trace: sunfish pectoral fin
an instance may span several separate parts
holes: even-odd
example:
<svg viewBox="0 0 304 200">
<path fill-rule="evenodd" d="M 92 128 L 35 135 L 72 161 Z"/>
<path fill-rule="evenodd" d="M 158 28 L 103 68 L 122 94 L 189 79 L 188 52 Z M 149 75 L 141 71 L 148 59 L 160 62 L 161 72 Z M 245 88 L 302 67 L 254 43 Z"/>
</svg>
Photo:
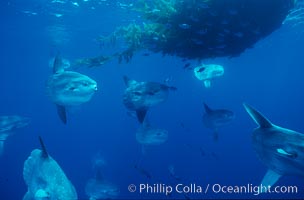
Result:
<svg viewBox="0 0 304 200">
<path fill-rule="evenodd" d="M 279 179 L 282 175 L 279 174 L 270 169 L 269 169 L 265 175 L 262 181 L 260 191 L 262 193 L 267 191 L 269 187 L 273 186 Z"/>
<path fill-rule="evenodd" d="M 139 109 L 141 110 L 136 110 L 137 117 L 139 122 L 142 124 L 144 121 L 147 111 L 147 109 Z"/>
<path fill-rule="evenodd" d="M 41 137 L 39 135 L 39 141 L 41 146 L 42 152 L 42 157 L 44 158 L 48 158 L 48 154 L 45 146 L 43 141 Z"/>
<path fill-rule="evenodd" d="M 247 112 L 254 121 L 258 124 L 260 128 L 269 128 L 273 127 L 272 123 L 258 111 L 254 109 L 254 108 L 249 105 L 245 103 L 243 103 L 243 105 L 245 108 Z"/>
<path fill-rule="evenodd" d="M 57 109 L 57 112 L 59 117 L 64 124 L 68 124 L 67 123 L 66 108 L 64 106 L 56 105 Z"/>
<path fill-rule="evenodd" d="M 288 152 L 281 148 L 279 148 L 275 151 L 277 151 L 277 154 L 278 152 L 280 156 L 288 157 L 289 158 L 296 158 L 297 157 L 297 153 L 295 152 Z"/>
<path fill-rule="evenodd" d="M 205 87 L 208 88 L 212 87 L 211 86 L 211 81 L 209 80 L 204 80 L 204 82 L 203 82 Z"/>
<path fill-rule="evenodd" d="M 4 151 L 4 144 L 5 140 L 0 140 L 0 156 L 2 156 Z"/>
</svg>

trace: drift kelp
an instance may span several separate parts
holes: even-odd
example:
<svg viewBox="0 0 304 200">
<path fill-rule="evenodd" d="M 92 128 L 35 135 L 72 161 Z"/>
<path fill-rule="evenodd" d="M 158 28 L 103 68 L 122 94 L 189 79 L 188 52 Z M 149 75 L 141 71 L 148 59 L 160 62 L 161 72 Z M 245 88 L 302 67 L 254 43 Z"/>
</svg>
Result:
<svg viewBox="0 0 304 200">
<path fill-rule="evenodd" d="M 186 1 L 164 0 L 156 0 L 154 1 L 139 1 L 133 9 L 140 13 L 145 22 L 141 23 L 133 23 L 127 26 L 118 27 L 109 37 L 99 37 L 100 42 L 110 41 L 113 45 L 118 40 L 122 38 L 127 45 L 127 49 L 122 52 L 115 54 L 120 60 L 124 59 L 128 62 L 132 57 L 134 52 L 140 49 L 147 49 L 153 52 L 159 52 L 166 55 L 171 55 L 191 59 L 201 59 L 217 57 L 231 57 L 240 55 L 245 49 L 250 48 L 258 41 L 267 36 L 280 27 L 286 17 L 295 4 L 295 0 L 273 0 L 263 1 L 249 0 L 245 1 L 241 0 L 230 0 L 229 2 L 222 0 L 206 0 Z"/>
</svg>

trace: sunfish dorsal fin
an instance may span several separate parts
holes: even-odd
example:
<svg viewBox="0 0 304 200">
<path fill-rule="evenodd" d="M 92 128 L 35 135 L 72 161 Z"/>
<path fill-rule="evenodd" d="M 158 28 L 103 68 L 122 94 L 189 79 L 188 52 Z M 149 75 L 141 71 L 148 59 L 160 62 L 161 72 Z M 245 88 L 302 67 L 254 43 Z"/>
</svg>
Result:
<svg viewBox="0 0 304 200">
<path fill-rule="evenodd" d="M 204 102 L 204 107 L 207 114 L 210 114 L 212 111 L 212 109 L 205 103 Z"/>
<path fill-rule="evenodd" d="M 132 84 L 136 84 L 138 82 L 135 80 L 130 79 L 128 76 L 123 76 L 123 80 L 124 80 L 126 86 L 128 87 L 132 85 Z"/>
<path fill-rule="evenodd" d="M 99 181 L 102 181 L 103 179 L 103 178 L 102 174 L 101 169 L 97 169 L 95 175 L 95 179 Z"/>
<path fill-rule="evenodd" d="M 281 175 L 277 173 L 270 169 L 269 169 L 265 175 L 263 179 L 261 184 L 262 188 L 261 188 L 260 192 L 266 192 L 267 188 L 269 188 L 269 186 L 273 186 L 279 179 L 281 176 Z"/>
<path fill-rule="evenodd" d="M 61 53 L 57 53 L 57 54 L 54 60 L 53 67 L 53 74 L 57 73 L 61 73 L 65 71 L 64 70 L 62 58 L 60 54 Z"/>
<path fill-rule="evenodd" d="M 130 78 L 127 76 L 123 76 L 123 79 L 126 86 L 130 85 L 129 84 Z"/>
<path fill-rule="evenodd" d="M 273 126 L 271 122 L 258 111 L 254 109 L 254 108 L 249 105 L 245 103 L 243 103 L 243 105 L 245 108 L 247 112 L 250 116 L 257 124 L 261 128 L 269 128 Z"/>
<path fill-rule="evenodd" d="M 48 158 L 48 154 L 45 146 L 43 141 L 41 137 L 39 135 L 39 139 L 42 150 L 42 157 L 44 158 Z"/>
</svg>

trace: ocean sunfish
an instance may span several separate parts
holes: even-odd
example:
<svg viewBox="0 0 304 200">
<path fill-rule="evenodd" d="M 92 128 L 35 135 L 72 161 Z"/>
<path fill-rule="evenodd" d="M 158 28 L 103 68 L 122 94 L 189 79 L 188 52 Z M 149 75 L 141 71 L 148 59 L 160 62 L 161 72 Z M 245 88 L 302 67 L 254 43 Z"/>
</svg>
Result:
<svg viewBox="0 0 304 200">
<path fill-rule="evenodd" d="M 286 175 L 293 175 L 297 176 L 304 177 L 304 134 L 289 129 L 283 128 L 273 124 L 261 113 L 249 105 L 244 103 L 245 109 L 249 115 L 258 126 L 253 132 L 252 137 L 252 141 L 253 147 L 259 159 L 267 166 L 268 170 L 262 181 L 261 185 L 265 186 L 260 189 L 261 192 L 265 192 L 269 186 L 273 185 L 278 181 L 281 176 Z"/>
<path fill-rule="evenodd" d="M 47 200 L 45 199 L 54 200 L 76 200 L 78 199 L 76 191 L 74 187 L 58 164 L 48 153 L 41 138 L 40 139 L 41 149 L 34 149 L 31 154 L 25 162 L 23 170 L 23 177 L 25 182 L 28 187 L 28 190 L 24 196 L 22 200 Z"/>
<path fill-rule="evenodd" d="M 89 196 L 89 200 L 108 199 L 114 199 L 118 197 L 120 192 L 119 188 L 115 185 L 114 184 L 104 180 L 97 177 L 94 178 L 91 179 L 90 178 L 86 184 L 85 191 L 87 196 Z"/>
<path fill-rule="evenodd" d="M 211 80 L 217 77 L 223 76 L 224 74 L 224 67 L 220 65 L 214 64 L 203 64 L 195 68 L 194 69 L 194 74 L 197 79 L 203 81 L 204 85 L 206 88 L 210 88 L 211 86 Z"/>
<path fill-rule="evenodd" d="M 4 142 L 6 141 L 7 137 L 13 135 L 15 132 L 15 130 L 26 126 L 30 123 L 30 119 L 26 117 L 16 116 L 18 115 L 13 115 L 11 116 L 0 116 L 0 157 L 3 153 L 4 149 Z"/>
<path fill-rule="evenodd" d="M 215 141 L 218 140 L 218 128 L 224 126 L 228 124 L 233 120 L 235 116 L 233 112 L 229 110 L 225 109 L 211 109 L 205 102 L 204 104 L 205 112 L 203 115 L 203 124 L 204 124 L 206 128 L 213 129 L 214 133 L 214 139 Z"/>
<path fill-rule="evenodd" d="M 106 181 L 102 175 L 102 168 L 105 164 L 106 163 L 100 152 L 98 152 L 93 158 L 93 163 L 92 161 L 93 167 L 93 171 L 94 169 L 95 174 L 94 178 L 89 179 L 86 184 L 85 189 L 86 195 L 89 196 L 89 200 L 108 199 L 114 199 L 118 197 L 120 192 L 119 188 L 117 186 L 110 182 Z"/>
<path fill-rule="evenodd" d="M 58 114 L 63 123 L 66 124 L 67 122 L 66 111 L 66 107 L 71 106 L 77 106 L 89 101 L 97 90 L 97 85 L 96 81 L 85 75 L 72 71 L 65 71 L 63 62 L 61 56 L 57 55 L 54 61 L 53 68 L 53 74 L 49 78 L 47 85 L 47 89 L 48 95 L 52 101 L 56 104 Z"/>
<path fill-rule="evenodd" d="M 164 129 L 161 129 L 153 127 L 145 122 L 145 123 L 140 126 L 136 133 L 136 138 L 137 142 L 143 145 L 159 145 L 165 143 L 168 139 L 168 131 Z"/>
<path fill-rule="evenodd" d="M 168 97 L 169 90 L 176 90 L 176 88 L 174 87 L 167 86 L 167 85 L 155 82 L 140 82 L 133 80 L 129 79 L 128 77 L 124 76 L 124 81 L 127 87 L 124 92 L 123 99 L 123 103 L 126 107 L 128 109 L 132 111 L 136 111 L 137 116 L 139 123 L 143 123 L 144 120 L 148 109 L 152 106 L 157 105 L 162 102 L 166 100 Z"/>
</svg>

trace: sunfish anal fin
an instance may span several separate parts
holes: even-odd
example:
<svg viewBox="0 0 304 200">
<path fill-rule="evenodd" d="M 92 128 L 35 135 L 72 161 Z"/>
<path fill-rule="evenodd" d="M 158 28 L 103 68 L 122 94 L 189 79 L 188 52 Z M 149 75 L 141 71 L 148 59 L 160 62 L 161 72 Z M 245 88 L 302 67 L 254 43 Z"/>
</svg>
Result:
<svg viewBox="0 0 304 200">
<path fill-rule="evenodd" d="M 144 121 L 147 111 L 147 109 L 139 109 L 141 110 L 136 110 L 137 117 L 139 122 L 142 124 Z"/>
<path fill-rule="evenodd" d="M 261 193 L 266 192 L 268 188 L 274 185 L 279 179 L 282 175 L 279 174 L 270 169 L 269 169 L 265 175 L 262 181 L 260 191 Z"/>
<path fill-rule="evenodd" d="M 211 86 L 211 81 L 209 80 L 204 80 L 204 82 L 203 82 L 205 87 L 208 88 L 212 87 Z"/>
<path fill-rule="evenodd" d="M 254 109 L 254 108 L 249 105 L 245 103 L 243 103 L 243 105 L 250 116 L 256 123 L 261 128 L 269 128 L 273 127 L 273 124 L 265 117 L 258 111 Z"/>
<path fill-rule="evenodd" d="M 59 117 L 64 124 L 67 124 L 67 121 L 66 110 L 64 106 L 56 105 L 57 109 L 57 112 Z"/>
<path fill-rule="evenodd" d="M 44 158 L 48 158 L 48 154 L 45 146 L 43 141 L 41 137 L 39 135 L 39 140 L 42 150 L 42 157 Z"/>
</svg>

